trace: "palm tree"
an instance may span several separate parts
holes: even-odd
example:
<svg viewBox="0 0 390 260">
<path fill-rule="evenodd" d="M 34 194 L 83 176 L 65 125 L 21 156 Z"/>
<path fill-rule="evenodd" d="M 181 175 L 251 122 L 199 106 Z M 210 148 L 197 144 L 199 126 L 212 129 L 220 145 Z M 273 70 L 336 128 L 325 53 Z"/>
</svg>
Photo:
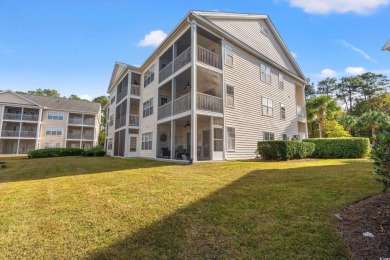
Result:
<svg viewBox="0 0 390 260">
<path fill-rule="evenodd" d="M 344 128 L 347 131 L 351 134 L 351 129 L 355 127 L 357 122 L 357 118 L 354 116 L 347 114 L 346 114 L 339 118 L 338 121 Z"/>
<path fill-rule="evenodd" d="M 384 125 L 389 124 L 389 120 L 388 116 L 381 112 L 377 111 L 368 111 L 370 112 L 365 112 L 359 119 L 360 122 L 363 126 L 371 128 L 372 136 L 375 140 L 376 134 L 376 129 L 381 126 Z"/>
<path fill-rule="evenodd" d="M 320 138 L 322 138 L 323 132 L 323 125 L 325 120 L 328 119 L 332 118 L 335 114 L 341 110 L 341 109 L 336 100 L 328 96 L 322 95 L 309 99 L 311 100 L 308 100 L 306 105 L 307 111 L 308 121 L 316 122 L 318 124 L 319 128 L 319 132 Z"/>
</svg>

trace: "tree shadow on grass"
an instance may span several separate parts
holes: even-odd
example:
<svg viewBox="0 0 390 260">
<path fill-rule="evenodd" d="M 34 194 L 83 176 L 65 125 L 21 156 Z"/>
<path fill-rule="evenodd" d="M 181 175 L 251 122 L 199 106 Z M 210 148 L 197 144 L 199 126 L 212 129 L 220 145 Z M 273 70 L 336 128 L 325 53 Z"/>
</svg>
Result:
<svg viewBox="0 0 390 260">
<path fill-rule="evenodd" d="M 138 158 L 134 159 L 127 159 L 108 157 L 62 157 L 50 158 L 28 159 L 27 157 L 6 157 L 0 158 L 1 162 L 5 162 L 6 168 L 0 169 L 0 183 L 47 179 L 59 177 L 104 173 L 117 171 L 143 169 L 148 168 L 176 165 L 175 163 L 158 161 L 157 160 L 143 159 Z"/>
<path fill-rule="evenodd" d="M 373 193 L 372 185 L 364 185 L 370 177 L 365 177 L 361 180 L 352 179 L 355 175 L 366 176 L 368 171 L 361 173 L 355 169 L 362 169 L 353 160 L 341 165 L 307 167 L 279 170 L 261 170 L 251 171 L 243 177 L 206 197 L 152 224 L 105 248 L 91 254 L 88 259 L 170 259 L 175 258 L 184 259 L 188 258 L 192 259 L 247 258 L 253 259 L 264 258 L 322 258 L 337 259 L 352 257 L 336 231 L 335 221 L 327 211 L 337 211 L 346 204 Z M 127 223 L 122 223 L 125 229 Z"/>
</svg>

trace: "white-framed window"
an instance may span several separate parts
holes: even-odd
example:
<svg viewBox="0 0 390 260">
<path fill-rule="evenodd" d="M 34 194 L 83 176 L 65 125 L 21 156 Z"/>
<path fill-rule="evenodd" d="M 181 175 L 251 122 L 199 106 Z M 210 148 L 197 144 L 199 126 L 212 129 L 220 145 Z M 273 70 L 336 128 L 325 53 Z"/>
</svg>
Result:
<svg viewBox="0 0 390 260">
<path fill-rule="evenodd" d="M 233 66 L 233 48 L 229 45 L 225 44 L 225 64 L 229 66 Z"/>
<path fill-rule="evenodd" d="M 110 114 L 109 121 L 109 126 L 113 126 L 114 122 L 114 114 L 112 114 L 111 116 Z"/>
<path fill-rule="evenodd" d="M 154 64 L 145 72 L 144 77 L 144 87 L 145 87 L 150 84 L 150 83 L 154 81 L 155 64 Z"/>
<path fill-rule="evenodd" d="M 261 81 L 266 82 L 266 83 L 271 84 L 271 72 L 270 68 L 263 64 L 260 65 L 261 73 Z"/>
<path fill-rule="evenodd" d="M 289 140 L 288 135 L 286 134 L 282 134 L 282 140 Z"/>
<path fill-rule="evenodd" d="M 283 74 L 279 73 L 278 82 L 279 88 L 283 90 L 284 88 L 284 81 Z"/>
<path fill-rule="evenodd" d="M 142 134 L 142 148 L 140 149 L 145 150 L 152 150 L 152 140 L 153 136 L 152 132 L 150 132 Z"/>
<path fill-rule="evenodd" d="M 51 120 L 64 120 L 64 114 L 63 112 L 49 111 L 48 112 L 48 119 Z"/>
<path fill-rule="evenodd" d="M 107 150 L 112 150 L 113 143 L 113 139 L 111 137 L 108 141 L 107 148 Z"/>
<path fill-rule="evenodd" d="M 47 142 L 44 143 L 44 148 L 61 148 L 61 143 Z"/>
<path fill-rule="evenodd" d="M 284 104 L 281 103 L 280 106 L 280 115 L 281 119 L 286 119 L 286 109 L 284 105 Z"/>
<path fill-rule="evenodd" d="M 235 141 L 236 137 L 235 132 L 235 128 L 229 127 L 227 127 L 228 137 L 227 139 L 228 141 L 227 149 L 230 150 L 235 150 Z"/>
<path fill-rule="evenodd" d="M 229 106 L 234 106 L 234 87 L 230 85 L 226 85 L 226 105 Z"/>
<path fill-rule="evenodd" d="M 116 98 L 115 92 L 114 91 L 111 95 L 110 100 L 110 104 L 113 104 L 115 102 L 115 98 Z"/>
<path fill-rule="evenodd" d="M 265 97 L 262 97 L 262 113 L 263 115 L 272 117 L 273 115 L 273 105 L 272 100 Z"/>
<path fill-rule="evenodd" d="M 274 133 L 270 132 L 263 132 L 263 140 L 266 141 L 275 140 L 274 135 Z"/>
<path fill-rule="evenodd" d="M 153 114 L 153 98 L 150 98 L 150 99 L 144 102 L 143 105 L 143 118 L 147 117 L 148 116 Z"/>
<path fill-rule="evenodd" d="M 46 135 L 62 135 L 62 129 L 61 127 L 57 127 L 49 126 L 47 127 L 46 128 Z"/>
</svg>

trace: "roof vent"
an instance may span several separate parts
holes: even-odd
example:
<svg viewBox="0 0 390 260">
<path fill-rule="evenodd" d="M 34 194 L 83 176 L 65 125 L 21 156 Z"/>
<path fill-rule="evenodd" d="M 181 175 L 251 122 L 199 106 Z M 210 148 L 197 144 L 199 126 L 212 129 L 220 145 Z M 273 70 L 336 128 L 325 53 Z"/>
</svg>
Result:
<svg viewBox="0 0 390 260">
<path fill-rule="evenodd" d="M 262 27 L 261 27 L 260 31 L 266 36 L 269 37 L 268 30 L 266 28 Z"/>
</svg>

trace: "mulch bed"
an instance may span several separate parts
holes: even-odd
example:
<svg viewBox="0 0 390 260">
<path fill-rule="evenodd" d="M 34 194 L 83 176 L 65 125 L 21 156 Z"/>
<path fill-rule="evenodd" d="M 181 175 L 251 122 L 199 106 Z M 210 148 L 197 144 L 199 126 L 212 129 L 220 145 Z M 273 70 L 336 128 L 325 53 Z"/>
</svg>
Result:
<svg viewBox="0 0 390 260">
<path fill-rule="evenodd" d="M 390 192 L 374 196 L 351 205 L 344 209 L 341 213 L 342 221 L 340 221 L 339 228 L 344 239 L 357 259 L 371 259 L 390 258 Z M 366 232 L 373 233 L 374 237 L 366 237 L 362 235 Z"/>
</svg>

